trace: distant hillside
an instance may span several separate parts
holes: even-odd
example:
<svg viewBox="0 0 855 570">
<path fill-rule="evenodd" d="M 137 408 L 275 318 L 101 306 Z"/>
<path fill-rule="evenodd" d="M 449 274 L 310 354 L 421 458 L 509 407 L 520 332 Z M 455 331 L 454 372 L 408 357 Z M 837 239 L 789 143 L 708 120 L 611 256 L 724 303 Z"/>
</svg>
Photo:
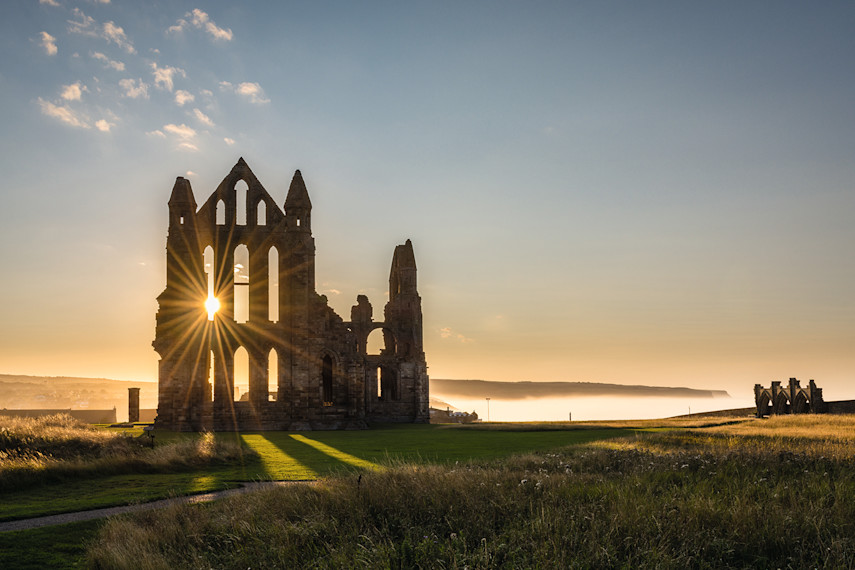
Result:
<svg viewBox="0 0 855 570">
<path fill-rule="evenodd" d="M 513 400 L 518 399 L 581 396 L 610 396 L 704 398 L 731 398 L 727 391 L 695 389 L 683 387 L 664 387 L 583 382 L 504 382 L 480 380 L 432 379 L 430 381 L 431 394 L 443 397 L 458 397 L 478 399 L 491 398 Z"/>
<path fill-rule="evenodd" d="M 127 409 L 128 396 L 127 387 L 141 387 L 141 407 L 145 409 L 157 408 L 157 382 L 115 380 L 99 378 L 51 377 L 0 374 L 0 409 L 41 409 L 48 408 L 107 409 L 115 407 L 124 413 Z M 533 398 L 599 396 L 730 398 L 726 391 L 694 389 L 682 387 L 661 387 L 581 382 L 503 382 L 479 380 L 430 379 L 431 406 L 443 409 L 454 406 L 434 398 L 463 398 L 482 399 L 487 397 L 510 400 Z"/>
<path fill-rule="evenodd" d="M 109 409 L 115 407 L 120 411 L 120 416 L 127 413 L 129 387 L 141 387 L 140 398 L 141 409 L 155 408 L 157 404 L 157 386 L 155 382 L 113 380 L 100 378 L 53 377 L 0 374 L 0 409 Z"/>
</svg>

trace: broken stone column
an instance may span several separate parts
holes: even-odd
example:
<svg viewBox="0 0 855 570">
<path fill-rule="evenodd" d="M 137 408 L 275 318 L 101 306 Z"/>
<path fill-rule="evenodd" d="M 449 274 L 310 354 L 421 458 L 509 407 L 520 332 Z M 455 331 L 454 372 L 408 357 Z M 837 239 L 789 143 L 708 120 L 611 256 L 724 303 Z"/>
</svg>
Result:
<svg viewBox="0 0 855 570">
<path fill-rule="evenodd" d="M 128 388 L 129 392 L 128 417 L 128 422 L 131 423 L 139 422 L 140 412 L 140 388 L 136 387 Z"/>
</svg>

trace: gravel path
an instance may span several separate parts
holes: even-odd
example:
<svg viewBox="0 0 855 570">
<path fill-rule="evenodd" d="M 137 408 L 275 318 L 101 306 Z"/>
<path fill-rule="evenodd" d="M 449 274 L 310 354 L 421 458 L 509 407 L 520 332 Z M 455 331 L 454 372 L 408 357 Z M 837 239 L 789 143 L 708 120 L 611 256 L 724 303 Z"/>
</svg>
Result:
<svg viewBox="0 0 855 570">
<path fill-rule="evenodd" d="M 232 489 L 196 495 L 184 496 L 144 503 L 74 512 L 6 522 L 0 523 L 0 532 L 25 530 L 74 522 L 79 522 L 132 512 L 136 512 L 167 507 L 179 503 L 198 503 L 207 502 L 259 489 L 284 486 L 302 483 L 309 483 L 313 481 L 275 481 L 271 482 L 256 482 L 244 483 L 241 487 Z"/>
</svg>

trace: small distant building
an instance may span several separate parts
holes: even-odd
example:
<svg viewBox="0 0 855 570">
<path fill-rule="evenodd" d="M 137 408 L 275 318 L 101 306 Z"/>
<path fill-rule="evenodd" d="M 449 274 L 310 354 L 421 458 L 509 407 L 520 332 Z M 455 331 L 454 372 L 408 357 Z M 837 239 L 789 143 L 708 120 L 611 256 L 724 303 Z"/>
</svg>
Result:
<svg viewBox="0 0 855 570">
<path fill-rule="evenodd" d="M 431 423 L 472 423 L 480 421 L 478 414 L 475 412 L 452 411 L 449 407 L 445 410 L 434 408 L 430 408 L 430 419 Z"/>
<path fill-rule="evenodd" d="M 824 413 L 828 410 L 822 394 L 822 389 L 817 387 L 813 379 L 809 380 L 809 385 L 801 388 L 799 380 L 791 377 L 787 386 L 782 386 L 782 382 L 774 381 L 768 389 L 759 384 L 754 386 L 756 410 L 756 417 L 762 417 L 772 415 L 791 414 Z"/>
</svg>

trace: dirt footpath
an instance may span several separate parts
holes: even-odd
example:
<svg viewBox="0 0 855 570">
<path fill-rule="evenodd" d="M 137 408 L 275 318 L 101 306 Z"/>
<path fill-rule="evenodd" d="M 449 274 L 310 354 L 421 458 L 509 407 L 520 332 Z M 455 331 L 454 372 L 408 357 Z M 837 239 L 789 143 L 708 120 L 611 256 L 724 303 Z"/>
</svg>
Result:
<svg viewBox="0 0 855 570">
<path fill-rule="evenodd" d="M 245 483 L 238 488 L 196 495 L 178 497 L 150 502 L 82 511 L 4 522 L 0 523 L 0 532 L 27 530 L 36 528 L 90 520 L 126 513 L 162 508 L 179 503 L 196 503 L 207 502 L 259 489 L 272 487 L 311 483 L 313 481 L 274 481 L 272 482 L 255 482 Z"/>
</svg>

